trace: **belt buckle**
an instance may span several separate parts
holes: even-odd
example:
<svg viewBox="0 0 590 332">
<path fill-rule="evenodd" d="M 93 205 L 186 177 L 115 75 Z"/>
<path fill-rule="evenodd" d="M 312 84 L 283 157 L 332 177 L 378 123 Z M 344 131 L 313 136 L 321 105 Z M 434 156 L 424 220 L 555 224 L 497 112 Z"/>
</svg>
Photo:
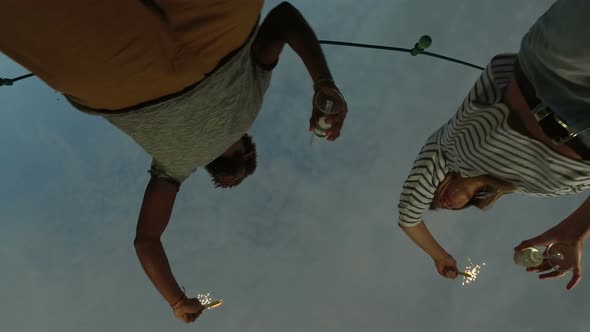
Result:
<svg viewBox="0 0 590 332">
<path fill-rule="evenodd" d="M 555 113 L 548 107 L 546 105 L 540 104 L 533 111 L 535 118 L 540 125 L 544 132 L 551 138 L 552 142 L 556 145 L 566 144 L 576 137 L 579 133 L 572 133 L 568 125 Z M 550 121 L 559 126 L 563 134 L 553 134 L 547 133 L 544 126 L 540 123 Z"/>
<path fill-rule="evenodd" d="M 562 121 L 557 114 L 553 113 L 552 114 L 557 124 L 559 124 L 567 133 L 568 134 L 564 137 L 556 137 L 552 138 L 552 140 L 556 145 L 565 144 L 569 142 L 573 139 L 579 134 L 577 133 L 572 133 L 567 124 Z"/>
</svg>

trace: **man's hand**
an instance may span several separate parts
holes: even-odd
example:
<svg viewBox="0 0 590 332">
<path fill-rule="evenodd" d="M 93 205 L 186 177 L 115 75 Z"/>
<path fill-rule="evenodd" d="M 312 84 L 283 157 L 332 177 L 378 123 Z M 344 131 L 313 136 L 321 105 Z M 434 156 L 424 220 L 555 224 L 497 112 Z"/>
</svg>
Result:
<svg viewBox="0 0 590 332">
<path fill-rule="evenodd" d="M 179 319 L 187 323 L 191 323 L 195 321 L 201 314 L 203 312 L 204 308 L 197 298 L 187 298 L 182 305 L 177 308 L 173 310 L 174 315 Z"/>
<path fill-rule="evenodd" d="M 451 255 L 448 255 L 443 257 L 434 259 L 434 262 L 437 270 L 440 275 L 446 278 L 453 279 L 457 278 L 458 272 L 457 264 L 455 260 Z"/>
<path fill-rule="evenodd" d="M 583 253 L 584 238 L 581 232 L 577 231 L 575 227 L 568 223 L 561 223 L 538 236 L 522 242 L 513 249 L 516 251 L 520 251 L 528 247 L 545 246 L 558 242 L 570 245 L 576 249 L 576 255 L 572 278 L 571 278 L 566 287 L 567 290 L 571 290 L 578 284 L 582 277 L 582 267 L 581 260 Z M 562 277 L 570 271 L 561 271 L 558 270 L 538 275 L 540 279 L 549 279 Z M 527 272 L 545 272 L 552 269 L 549 263 L 546 260 L 542 265 L 535 267 L 527 268 Z"/>
<path fill-rule="evenodd" d="M 330 81 L 314 87 L 315 88 L 314 100 L 316 94 L 322 93 L 334 100 L 342 102 L 335 103 L 334 107 L 339 107 L 340 109 L 332 111 L 336 114 L 327 115 L 317 108 L 316 102 L 312 99 L 312 114 L 309 121 L 309 130 L 314 131 L 318 126 L 318 122 L 321 117 L 325 117 L 325 122 L 330 125 L 330 129 L 324 130 L 327 134 L 326 139 L 329 141 L 334 141 L 340 136 L 343 125 L 348 112 L 347 105 L 343 97 L 333 81 L 329 80 Z"/>
<path fill-rule="evenodd" d="M 289 45 L 299 56 L 307 69 L 314 84 L 320 81 L 324 82 L 313 89 L 316 91 L 326 89 L 326 93 L 335 93 L 327 91 L 330 87 L 339 93 L 334 83 L 324 55 L 316 35 L 303 16 L 294 6 L 287 2 L 282 2 L 270 11 L 262 23 L 252 46 L 254 57 L 258 63 L 269 66 L 276 64 L 285 45 Z M 337 114 L 326 117 L 326 123 L 332 126 L 327 131 L 327 140 L 332 141 L 338 139 L 347 110 L 345 102 L 342 110 Z M 314 130 L 323 114 L 318 110 L 314 110 L 310 122 L 310 131 Z"/>
</svg>

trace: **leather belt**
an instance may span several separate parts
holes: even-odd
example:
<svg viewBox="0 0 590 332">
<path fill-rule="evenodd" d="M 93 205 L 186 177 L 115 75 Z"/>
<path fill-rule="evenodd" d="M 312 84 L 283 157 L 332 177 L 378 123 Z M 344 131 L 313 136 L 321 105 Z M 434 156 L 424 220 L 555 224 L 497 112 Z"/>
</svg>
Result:
<svg viewBox="0 0 590 332">
<path fill-rule="evenodd" d="M 542 104 L 542 102 L 537 96 L 534 88 L 522 70 L 518 62 L 516 60 L 514 75 L 523 96 L 545 134 L 552 139 L 553 143 L 557 145 L 564 144 L 571 148 L 585 160 L 590 160 L 590 148 L 584 144 L 582 140 L 578 137 L 579 132 L 575 132 L 561 119 L 559 115 L 554 112 L 548 107 Z"/>
</svg>

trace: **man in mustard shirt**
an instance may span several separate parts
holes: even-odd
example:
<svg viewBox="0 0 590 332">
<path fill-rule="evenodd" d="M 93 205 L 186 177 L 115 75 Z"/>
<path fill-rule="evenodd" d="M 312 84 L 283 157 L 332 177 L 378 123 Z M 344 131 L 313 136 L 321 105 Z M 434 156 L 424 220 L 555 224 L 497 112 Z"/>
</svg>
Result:
<svg viewBox="0 0 590 332">
<path fill-rule="evenodd" d="M 5 0 L 0 13 L 0 50 L 35 74 L 53 88 L 61 92 L 74 107 L 89 114 L 100 116 L 127 134 L 153 157 L 149 171 L 152 175 L 144 195 L 134 243 L 138 257 L 147 275 L 171 307 L 175 316 L 186 322 L 193 322 L 204 309 L 197 299 L 187 297 L 174 278 L 160 239 L 169 221 L 180 184 L 199 167 L 205 168 L 211 175 L 216 186 L 231 187 L 238 184 L 256 169 L 256 150 L 251 138 L 246 133 L 258 114 L 275 65 L 286 43 L 300 56 L 311 77 L 314 91 L 341 96 L 334 82 L 315 34 L 297 9 L 285 2 L 272 9 L 262 23 L 258 24 L 263 0 L 180 1 L 174 0 L 77 0 L 39 1 Z M 327 117 L 327 141 L 338 139 L 347 111 L 344 102 L 340 113 Z M 314 130 L 320 115 L 319 110 L 313 110 L 310 120 L 310 130 Z"/>
</svg>

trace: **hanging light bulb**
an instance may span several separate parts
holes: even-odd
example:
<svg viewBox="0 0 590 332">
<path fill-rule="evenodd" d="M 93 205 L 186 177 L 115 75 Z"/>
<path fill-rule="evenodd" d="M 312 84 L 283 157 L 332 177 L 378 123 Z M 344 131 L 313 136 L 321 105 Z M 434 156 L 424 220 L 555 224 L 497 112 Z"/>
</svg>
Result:
<svg viewBox="0 0 590 332">
<path fill-rule="evenodd" d="M 413 57 L 419 54 L 424 52 L 424 50 L 430 47 L 432 43 L 432 41 L 431 37 L 427 35 L 423 35 L 415 45 L 413 49 L 411 49 L 410 53 Z"/>
</svg>

